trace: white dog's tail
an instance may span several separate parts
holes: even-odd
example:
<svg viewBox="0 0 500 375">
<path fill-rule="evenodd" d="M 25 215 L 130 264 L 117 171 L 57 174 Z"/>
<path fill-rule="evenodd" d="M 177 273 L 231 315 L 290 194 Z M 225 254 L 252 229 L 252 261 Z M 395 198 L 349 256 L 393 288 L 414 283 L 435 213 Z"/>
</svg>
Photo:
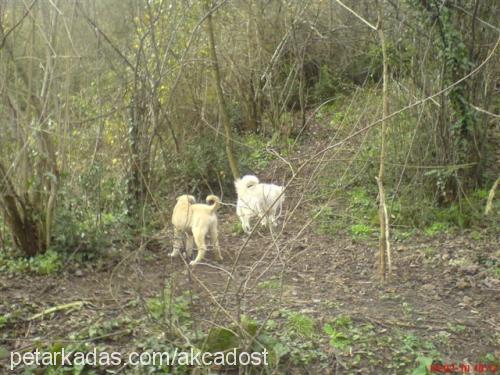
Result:
<svg viewBox="0 0 500 375">
<path fill-rule="evenodd" d="M 206 203 L 211 206 L 211 212 L 215 212 L 218 208 L 220 205 L 220 200 L 217 196 L 213 195 L 208 195 L 206 198 Z"/>
<path fill-rule="evenodd" d="M 238 195 L 243 195 L 247 190 L 248 189 L 258 184 L 259 184 L 259 180 L 256 176 L 252 175 L 247 175 L 239 179 L 238 179 L 234 182 L 236 190 Z"/>
</svg>

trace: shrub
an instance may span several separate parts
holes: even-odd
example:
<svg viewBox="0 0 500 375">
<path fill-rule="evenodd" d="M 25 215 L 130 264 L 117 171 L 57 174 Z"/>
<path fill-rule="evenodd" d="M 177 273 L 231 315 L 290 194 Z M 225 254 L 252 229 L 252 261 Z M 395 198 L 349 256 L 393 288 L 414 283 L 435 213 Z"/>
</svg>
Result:
<svg viewBox="0 0 500 375">
<path fill-rule="evenodd" d="M 201 132 L 186 144 L 181 154 L 175 156 L 166 167 L 167 177 L 166 185 L 170 190 L 188 192 L 200 195 L 204 195 L 211 193 L 211 189 L 215 191 L 221 187 L 224 189 L 230 190 L 232 186 L 232 178 L 230 169 L 227 160 L 224 141 L 222 136 L 214 138 L 213 134 L 208 135 Z"/>
<path fill-rule="evenodd" d="M 268 166 L 270 161 L 274 159 L 274 155 L 267 150 L 267 147 L 271 145 L 271 141 L 266 141 L 263 137 L 256 134 L 247 134 L 242 139 L 242 143 L 245 145 L 239 147 L 240 151 L 242 169 L 245 170 L 258 171 L 262 170 Z"/>
<path fill-rule="evenodd" d="M 343 88 L 343 84 L 341 78 L 335 75 L 330 68 L 326 65 L 322 65 L 320 69 L 319 77 L 318 81 L 314 85 L 312 92 L 312 97 L 315 102 L 320 103 L 326 100 L 331 98 L 340 92 Z"/>
<path fill-rule="evenodd" d="M 0 253 L 0 270 L 10 273 L 19 273 L 30 272 L 41 275 L 46 275 L 54 273 L 60 270 L 63 265 L 63 256 L 52 249 L 50 249 L 44 253 L 30 258 L 20 257 L 13 257 L 3 253 Z"/>
</svg>

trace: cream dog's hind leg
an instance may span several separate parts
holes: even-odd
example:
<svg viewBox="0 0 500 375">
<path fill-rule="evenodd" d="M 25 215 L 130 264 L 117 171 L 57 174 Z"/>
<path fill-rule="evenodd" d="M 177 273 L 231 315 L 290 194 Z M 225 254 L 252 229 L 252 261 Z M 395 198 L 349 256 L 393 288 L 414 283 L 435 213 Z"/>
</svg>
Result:
<svg viewBox="0 0 500 375">
<path fill-rule="evenodd" d="M 190 265 L 195 265 L 201 261 L 205 256 L 207 248 L 206 243 L 206 232 L 203 230 L 196 230 L 198 231 L 193 231 L 194 243 L 195 241 L 198 251 L 197 257 L 194 260 L 190 262 Z M 217 223 L 213 223 L 209 228 L 211 241 L 219 259 L 221 261 L 223 260 L 218 239 Z"/>
<path fill-rule="evenodd" d="M 174 228 L 173 249 L 171 254 L 170 255 L 171 257 L 175 257 L 179 255 L 179 252 L 182 245 L 183 239 L 183 233 L 182 233 L 174 227 Z"/>
<path fill-rule="evenodd" d="M 201 261 L 204 257 L 206 252 L 206 247 L 205 238 L 206 232 L 204 231 L 197 230 L 193 230 L 193 233 L 194 241 L 196 245 L 198 251 L 197 256 L 194 260 L 190 262 L 190 265 L 195 265 Z"/>
<path fill-rule="evenodd" d="M 211 226 L 210 231 L 210 233 L 211 241 L 215 250 L 220 261 L 224 260 L 223 259 L 220 248 L 218 239 L 218 235 L 217 224 L 215 223 Z"/>
<path fill-rule="evenodd" d="M 192 253 L 194 240 L 192 235 L 186 233 L 186 253 L 189 258 L 193 257 L 192 256 Z"/>
</svg>

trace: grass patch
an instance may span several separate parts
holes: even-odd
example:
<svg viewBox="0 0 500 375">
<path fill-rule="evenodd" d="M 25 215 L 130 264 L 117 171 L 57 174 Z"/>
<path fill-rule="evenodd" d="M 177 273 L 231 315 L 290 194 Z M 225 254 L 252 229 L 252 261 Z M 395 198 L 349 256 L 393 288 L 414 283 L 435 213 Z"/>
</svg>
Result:
<svg viewBox="0 0 500 375">
<path fill-rule="evenodd" d="M 312 338 L 315 333 L 315 325 L 314 320 L 310 317 L 306 315 L 298 313 L 289 313 L 287 321 L 287 327 L 290 331 L 295 333 L 300 336 L 308 338 Z"/>
<path fill-rule="evenodd" d="M 310 214 L 315 217 L 316 225 L 315 229 L 318 234 L 328 235 L 333 237 L 347 229 L 347 233 L 354 239 L 369 239 L 378 229 L 378 213 L 375 200 L 367 191 L 360 189 L 356 189 L 347 193 L 343 193 L 336 189 L 339 194 L 345 194 L 347 199 L 345 208 L 341 210 L 330 207 L 317 208 Z M 325 187 L 325 190 L 317 196 L 319 202 L 322 196 L 328 196 L 331 194 L 330 187 Z"/>
<path fill-rule="evenodd" d="M 450 227 L 448 223 L 439 222 L 435 222 L 428 227 L 424 229 L 425 234 L 429 236 L 433 236 L 439 234 L 447 233 L 449 231 Z"/>
<path fill-rule="evenodd" d="M 236 223 L 235 221 L 231 227 L 231 232 L 234 234 L 240 235 L 244 234 L 244 231 L 240 221 L 237 221 Z"/>
<path fill-rule="evenodd" d="M 355 224 L 350 227 L 350 232 L 351 236 L 356 238 L 359 237 L 366 238 L 373 234 L 375 229 L 372 227 L 368 226 L 364 224 Z"/>
<path fill-rule="evenodd" d="M 274 279 L 272 280 L 266 280 L 261 282 L 256 286 L 261 289 L 266 289 L 275 290 L 279 289 L 281 284 L 280 281 L 281 280 Z"/>
</svg>

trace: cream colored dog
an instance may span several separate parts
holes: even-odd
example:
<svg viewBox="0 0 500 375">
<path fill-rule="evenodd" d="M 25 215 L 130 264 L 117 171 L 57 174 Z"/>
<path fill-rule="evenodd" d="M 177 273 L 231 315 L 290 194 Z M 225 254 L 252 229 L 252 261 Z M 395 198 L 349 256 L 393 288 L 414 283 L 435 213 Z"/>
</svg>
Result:
<svg viewBox="0 0 500 375">
<path fill-rule="evenodd" d="M 190 195 L 182 195 L 177 198 L 177 202 L 174 208 L 172 216 L 172 223 L 174 227 L 174 239 L 173 250 L 170 256 L 174 257 L 178 255 L 182 244 L 184 234 L 186 237 L 186 253 L 191 258 L 193 245 L 193 239 L 197 247 L 198 253 L 196 259 L 190 262 L 190 265 L 195 265 L 201 261 L 204 257 L 207 249 L 205 239 L 207 234 L 210 234 L 211 241 L 217 252 L 219 260 L 223 259 L 220 249 L 218 239 L 217 220 L 216 211 L 219 206 L 220 199 L 216 196 L 210 195 L 206 197 L 207 204 L 196 204 L 195 198 Z"/>
</svg>

